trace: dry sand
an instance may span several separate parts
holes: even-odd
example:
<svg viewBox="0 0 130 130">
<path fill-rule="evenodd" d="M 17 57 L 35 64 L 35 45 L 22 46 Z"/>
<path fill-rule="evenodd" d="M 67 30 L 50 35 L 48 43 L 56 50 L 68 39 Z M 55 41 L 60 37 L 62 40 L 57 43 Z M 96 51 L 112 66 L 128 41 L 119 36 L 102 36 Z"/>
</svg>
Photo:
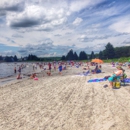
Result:
<svg viewBox="0 0 130 130">
<path fill-rule="evenodd" d="M 90 79 L 99 78 L 103 78 L 104 76 L 111 75 L 114 68 L 107 64 L 103 64 L 103 73 L 98 74 L 94 74 L 87 76 L 77 76 L 76 73 L 83 72 L 82 68 L 69 68 L 68 70 L 64 71 L 62 76 L 58 75 L 58 71 L 52 74 L 52 76 L 47 76 L 41 77 L 38 81 L 30 79 L 25 79 L 22 81 L 17 83 L 13 83 L 6 85 L 0 87 L 0 130 L 130 130 L 130 84 L 127 84 L 126 86 L 119 89 L 110 89 L 109 87 L 105 88 L 103 86 L 109 83 L 108 81 L 88 83 L 87 81 Z M 130 71 L 124 67 L 126 72 L 128 76 Z"/>
</svg>

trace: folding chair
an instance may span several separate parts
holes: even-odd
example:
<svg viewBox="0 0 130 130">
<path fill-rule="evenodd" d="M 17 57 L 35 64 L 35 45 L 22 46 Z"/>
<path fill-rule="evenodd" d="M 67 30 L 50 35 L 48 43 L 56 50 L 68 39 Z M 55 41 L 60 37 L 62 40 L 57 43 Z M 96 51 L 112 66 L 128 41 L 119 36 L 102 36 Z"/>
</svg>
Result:
<svg viewBox="0 0 130 130">
<path fill-rule="evenodd" d="M 127 76 L 124 72 L 123 74 L 120 78 L 121 86 L 125 86 L 125 80 L 123 79 L 127 78 Z"/>
</svg>

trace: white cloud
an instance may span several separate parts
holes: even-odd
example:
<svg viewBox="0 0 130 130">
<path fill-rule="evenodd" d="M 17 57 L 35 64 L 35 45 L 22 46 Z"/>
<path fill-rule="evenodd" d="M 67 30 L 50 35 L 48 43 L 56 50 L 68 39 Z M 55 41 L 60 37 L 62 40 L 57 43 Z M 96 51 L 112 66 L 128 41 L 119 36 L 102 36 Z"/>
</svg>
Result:
<svg viewBox="0 0 130 130">
<path fill-rule="evenodd" d="M 20 2 L 22 1 L 20 0 L 1 0 L 0 3 L 0 8 L 4 8 L 7 7 L 12 6 L 19 3 Z"/>
<path fill-rule="evenodd" d="M 89 51 L 93 49 L 97 50 L 109 42 L 115 45 L 120 45 L 124 42 L 128 45 L 130 40 L 124 40 L 129 37 L 128 35 L 130 28 L 130 22 L 129 24 L 130 18 L 129 11 L 130 5 L 125 3 L 119 0 L 121 2 L 115 2 L 104 0 L 60 0 L 2 0 L 0 2 L 0 18 L 0 43 L 12 48 L 15 47 L 25 47 L 25 49 L 21 50 L 21 54 L 27 54 L 31 51 L 38 55 L 49 55 L 49 53 L 52 55 L 61 55 L 66 53 L 71 48 L 84 51 L 84 48 L 89 47 Z M 29 48 L 33 47 L 33 50 L 26 48 L 30 44 Z M 93 48 L 98 44 L 97 49 Z M 75 46 L 71 45 L 75 44 Z M 45 52 L 41 51 L 44 50 Z"/>
<path fill-rule="evenodd" d="M 43 10 L 44 12 L 43 8 L 42 8 L 38 6 L 33 5 L 33 6 L 26 7 L 26 9 L 24 11 L 19 13 L 13 12 L 8 15 L 7 16 L 7 25 L 16 27 L 19 26 L 24 26 L 22 27 L 26 26 L 29 26 L 29 24 L 31 25 L 40 23 L 41 22 L 41 18 L 44 17 Z"/>
<path fill-rule="evenodd" d="M 77 12 L 87 7 L 91 8 L 89 7 L 92 6 L 93 6 L 105 0 L 94 0 L 96 1 L 88 0 L 74 0 L 76 1 L 72 1 L 70 5 L 70 10 L 75 12 L 76 10 Z"/>
<path fill-rule="evenodd" d="M 9 11 L 19 11 L 23 10 L 24 5 L 24 1 L 22 0 L 1 0 L 0 3 L 0 10 Z"/>
<path fill-rule="evenodd" d="M 49 8 L 49 9 L 45 7 L 42 7 L 38 5 L 30 5 L 32 6 L 27 6 L 23 12 L 16 13 L 16 12 L 9 13 L 9 15 L 7 15 L 7 25 L 13 27 L 34 27 L 34 29 L 39 30 L 48 30 L 52 29 L 57 26 L 61 25 L 67 21 L 68 12 L 64 11 L 66 10 L 62 8 L 58 9 L 54 8 Z"/>
<path fill-rule="evenodd" d="M 112 7 L 102 10 L 98 10 L 100 11 L 94 13 L 95 15 L 107 17 L 109 16 L 113 16 L 119 14 L 120 13 L 120 9 L 117 7 L 118 8 Z"/>
<path fill-rule="evenodd" d="M 129 23 L 130 19 L 130 18 L 125 17 L 127 18 L 122 17 L 122 18 L 116 20 L 118 21 L 116 21 L 111 25 L 109 27 L 110 29 L 115 31 L 118 32 L 122 33 L 122 32 L 126 33 L 130 33 L 130 21 Z"/>
<path fill-rule="evenodd" d="M 73 24 L 73 25 L 77 25 L 76 26 L 80 24 L 83 20 L 83 19 L 77 17 L 74 21 Z"/>
</svg>

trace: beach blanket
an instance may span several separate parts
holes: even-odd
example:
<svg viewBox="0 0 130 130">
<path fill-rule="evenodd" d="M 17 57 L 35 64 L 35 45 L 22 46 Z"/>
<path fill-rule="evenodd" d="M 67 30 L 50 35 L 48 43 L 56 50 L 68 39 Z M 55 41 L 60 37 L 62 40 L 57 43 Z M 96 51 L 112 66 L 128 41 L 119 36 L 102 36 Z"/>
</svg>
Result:
<svg viewBox="0 0 130 130">
<path fill-rule="evenodd" d="M 105 78 L 102 78 L 98 79 L 91 79 L 87 81 L 89 82 L 98 82 L 107 81 L 107 79 Z M 130 83 L 130 78 L 127 78 L 125 79 L 124 80 L 125 83 Z"/>
<path fill-rule="evenodd" d="M 89 84 L 91 82 L 98 82 L 107 81 L 107 79 L 105 78 L 101 78 L 99 79 L 92 79 L 88 80 Z"/>
<path fill-rule="evenodd" d="M 126 78 L 122 81 L 126 83 L 130 83 L 130 78 Z"/>
</svg>

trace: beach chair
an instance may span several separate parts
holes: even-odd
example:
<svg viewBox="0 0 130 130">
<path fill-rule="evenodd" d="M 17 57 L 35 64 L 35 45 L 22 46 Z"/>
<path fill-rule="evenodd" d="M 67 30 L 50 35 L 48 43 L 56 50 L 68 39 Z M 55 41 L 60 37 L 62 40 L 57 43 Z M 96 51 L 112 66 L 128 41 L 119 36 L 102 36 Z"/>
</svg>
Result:
<svg viewBox="0 0 130 130">
<path fill-rule="evenodd" d="M 119 82 L 117 83 L 119 84 L 120 82 L 120 86 L 125 86 L 125 80 L 124 80 L 127 76 L 124 72 L 123 75 L 119 78 L 115 77 L 114 80 L 115 83 Z"/>
<path fill-rule="evenodd" d="M 124 72 L 123 74 L 120 78 L 121 85 L 124 86 L 125 86 L 125 80 L 123 80 L 127 78 L 127 76 Z"/>
</svg>

